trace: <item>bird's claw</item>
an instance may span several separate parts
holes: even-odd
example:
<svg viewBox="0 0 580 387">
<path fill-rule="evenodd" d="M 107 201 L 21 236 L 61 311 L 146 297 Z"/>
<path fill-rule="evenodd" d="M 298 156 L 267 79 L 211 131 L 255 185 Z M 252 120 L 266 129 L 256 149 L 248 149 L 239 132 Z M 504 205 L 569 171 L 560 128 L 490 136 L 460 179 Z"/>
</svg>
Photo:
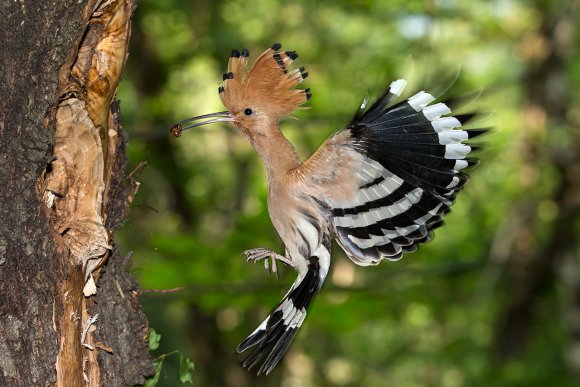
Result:
<svg viewBox="0 0 580 387">
<path fill-rule="evenodd" d="M 256 263 L 261 260 L 264 260 L 264 266 L 267 271 L 271 274 L 273 273 L 278 280 L 278 272 L 276 260 L 279 260 L 287 264 L 289 263 L 288 259 L 270 250 L 263 248 L 255 248 L 242 252 L 246 257 L 247 262 L 254 261 L 252 262 Z"/>
</svg>

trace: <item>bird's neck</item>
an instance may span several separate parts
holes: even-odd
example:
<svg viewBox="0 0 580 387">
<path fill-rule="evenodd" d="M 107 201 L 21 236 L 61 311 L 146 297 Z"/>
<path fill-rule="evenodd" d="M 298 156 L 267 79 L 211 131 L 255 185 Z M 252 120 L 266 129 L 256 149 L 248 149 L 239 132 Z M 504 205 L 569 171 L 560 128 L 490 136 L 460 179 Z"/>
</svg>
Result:
<svg viewBox="0 0 580 387">
<path fill-rule="evenodd" d="M 261 134 L 252 136 L 250 141 L 262 160 L 267 173 L 269 183 L 274 183 L 286 176 L 288 172 L 298 167 L 302 163 L 293 146 L 280 131 L 278 124 L 272 124 L 271 130 L 268 130 L 266 135 Z"/>
</svg>

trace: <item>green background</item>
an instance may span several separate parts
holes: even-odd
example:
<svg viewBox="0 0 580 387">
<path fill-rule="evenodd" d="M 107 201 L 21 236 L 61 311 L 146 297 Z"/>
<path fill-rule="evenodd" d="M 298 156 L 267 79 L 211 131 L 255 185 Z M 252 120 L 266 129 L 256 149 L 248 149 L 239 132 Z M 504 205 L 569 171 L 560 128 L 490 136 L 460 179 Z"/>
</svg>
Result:
<svg viewBox="0 0 580 387">
<path fill-rule="evenodd" d="M 129 60 L 119 90 L 125 130 L 130 133 L 128 172 L 145 160 L 148 167 L 133 176 L 133 187 L 140 182 L 127 223 L 115 235 L 122 252 L 133 251 L 133 269 L 144 289 L 141 299 L 153 328 L 162 336 L 159 348 L 152 353 L 153 358 L 177 350 L 194 361 L 193 384 L 198 386 L 573 386 L 580 382 L 580 264 L 579 257 L 580 155 L 580 59 L 578 51 L 578 3 L 562 1 L 468 1 L 450 0 L 412 1 L 214 1 L 140 0 L 134 16 Z M 296 112 L 297 119 L 284 120 L 281 128 L 305 159 L 332 133 L 345 125 L 366 95 L 377 96 L 394 79 L 408 76 L 415 91 L 461 71 L 452 94 L 482 93 L 469 107 L 482 113 L 476 124 L 495 127 L 480 155 L 481 163 L 432 242 L 400 260 L 366 268 L 356 267 L 336 245 L 329 278 L 283 363 L 268 377 L 257 377 L 241 368 L 234 347 L 256 327 L 293 281 L 296 274 L 284 266 L 278 282 L 259 265 L 246 264 L 240 253 L 255 246 L 285 251 L 269 219 L 266 206 L 267 186 L 262 164 L 248 143 L 229 126 L 217 124 L 185 132 L 179 140 L 168 136 L 168 127 L 186 117 L 222 110 L 217 91 L 232 48 L 249 48 L 253 58 L 277 41 L 300 54 L 296 66 L 305 66 L 310 75 L 303 84 L 314 94 L 307 109 Z M 166 357 L 158 386 L 178 386 L 179 354 Z"/>
</svg>

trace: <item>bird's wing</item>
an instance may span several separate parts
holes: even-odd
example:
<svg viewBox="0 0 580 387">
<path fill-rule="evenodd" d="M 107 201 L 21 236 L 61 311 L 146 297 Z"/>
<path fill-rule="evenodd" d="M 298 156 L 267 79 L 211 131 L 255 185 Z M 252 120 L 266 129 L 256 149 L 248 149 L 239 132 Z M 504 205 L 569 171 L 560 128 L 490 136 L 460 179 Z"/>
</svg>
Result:
<svg viewBox="0 0 580 387">
<path fill-rule="evenodd" d="M 382 259 L 397 260 L 406 252 L 416 251 L 418 244 L 429 240 L 433 229 L 441 225 L 444 216 L 449 211 L 455 197 L 469 178 L 462 170 L 476 164 L 479 160 L 466 157 L 475 147 L 463 142 L 483 133 L 485 129 L 459 130 L 474 114 L 451 116 L 453 101 L 439 102 L 430 94 L 422 91 L 401 102 L 393 104 L 407 84 L 403 79 L 393 82 L 383 96 L 368 109 L 363 104 L 347 128 L 334 135 L 309 159 L 292 173 L 310 190 L 310 194 L 326 204 L 329 208 L 337 242 L 354 262 L 363 266 L 377 264 Z"/>
</svg>

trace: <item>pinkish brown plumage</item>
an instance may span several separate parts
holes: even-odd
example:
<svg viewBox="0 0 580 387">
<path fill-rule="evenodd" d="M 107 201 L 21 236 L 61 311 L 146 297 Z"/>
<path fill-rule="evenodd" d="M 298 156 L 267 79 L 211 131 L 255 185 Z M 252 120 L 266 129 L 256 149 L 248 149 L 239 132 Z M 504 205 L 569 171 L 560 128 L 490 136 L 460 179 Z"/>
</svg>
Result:
<svg viewBox="0 0 580 387">
<path fill-rule="evenodd" d="M 330 266 L 331 239 L 335 239 L 353 261 L 361 266 L 376 265 L 383 259 L 397 260 L 406 252 L 415 251 L 418 244 L 429 240 L 433 229 L 440 226 L 454 199 L 468 179 L 461 170 L 477 163 L 476 159 L 466 158 L 473 147 L 462 143 L 485 131 L 456 129 L 471 119 L 473 115 L 452 116 L 450 107 L 435 96 L 422 91 L 394 105 L 406 86 L 405 80 L 394 81 L 383 95 L 370 107 L 364 103 L 348 126 L 331 137 L 305 162 L 301 161 L 294 148 L 280 131 L 279 122 L 310 99 L 309 89 L 297 89 L 308 73 L 302 68 L 291 70 L 292 62 L 299 56 L 293 51 L 279 51 L 282 45 L 276 44 L 262 53 L 248 69 L 249 50 L 233 50 L 219 90 L 220 97 L 227 111 L 190 118 L 178 124 L 183 130 L 213 122 L 230 122 L 248 139 L 263 161 L 269 184 L 268 208 L 271 219 L 286 248 L 285 255 L 262 248 L 249 249 L 244 253 L 249 260 L 263 260 L 267 269 L 276 272 L 276 260 L 288 265 L 298 272 L 297 278 L 285 296 L 256 330 L 238 346 L 238 352 L 254 349 L 242 365 L 250 369 L 259 365 L 258 373 L 270 373 L 283 356 L 305 318 L 310 303 L 322 287 Z"/>
</svg>

